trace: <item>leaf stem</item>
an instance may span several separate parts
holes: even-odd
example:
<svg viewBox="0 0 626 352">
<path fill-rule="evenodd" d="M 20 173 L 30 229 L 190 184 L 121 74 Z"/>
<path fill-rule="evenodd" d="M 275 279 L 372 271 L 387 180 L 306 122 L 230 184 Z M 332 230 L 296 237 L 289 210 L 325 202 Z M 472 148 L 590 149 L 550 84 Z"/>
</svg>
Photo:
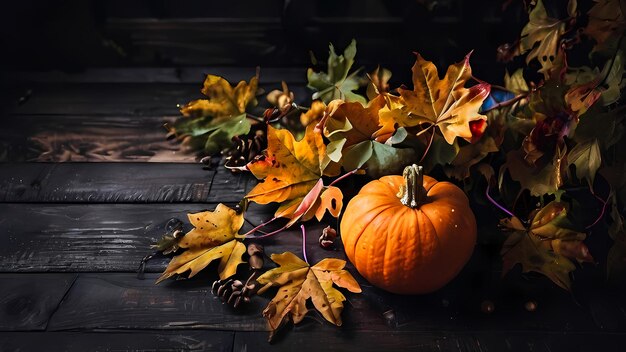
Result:
<svg viewBox="0 0 626 352">
<path fill-rule="evenodd" d="M 420 160 L 419 159 L 419 164 L 421 164 L 424 160 L 433 142 L 435 133 L 436 133 L 436 130 L 433 129 L 429 141 L 425 150 Z"/>
<path fill-rule="evenodd" d="M 246 113 L 246 118 L 250 119 L 258 123 L 265 123 L 265 121 L 261 117 L 253 115 L 249 113 Z"/>
<path fill-rule="evenodd" d="M 303 257 L 306 263 L 309 264 L 307 257 L 306 246 L 306 230 L 304 224 L 301 224 L 302 238 L 302 249 Z"/>
<path fill-rule="evenodd" d="M 591 228 L 596 225 L 599 221 L 603 219 L 606 211 L 606 208 L 612 196 L 610 193 L 606 200 L 602 199 L 600 196 L 596 195 L 591 184 L 590 183 L 589 188 L 591 193 L 598 201 L 602 203 L 602 206 L 601 211 L 595 221 L 589 225 L 585 227 L 586 230 Z"/>
<path fill-rule="evenodd" d="M 507 214 L 512 217 L 515 217 L 515 215 L 510 211 L 501 205 L 492 198 L 489 193 L 490 187 L 490 183 L 488 180 L 488 182 L 485 193 L 486 196 L 489 201 L 498 208 Z"/>
<path fill-rule="evenodd" d="M 332 186 L 350 176 L 356 173 L 361 169 L 358 168 L 348 172 L 341 176 L 336 179 L 329 184 L 328 187 Z"/>
<path fill-rule="evenodd" d="M 527 97 L 528 93 L 524 94 L 520 94 L 508 100 L 501 102 L 499 102 L 494 105 L 488 109 L 481 111 L 482 115 L 496 109 L 504 107 L 510 106 L 522 99 Z"/>
<path fill-rule="evenodd" d="M 265 222 L 258 225 L 243 235 L 241 235 L 245 238 L 250 238 L 248 236 L 257 231 L 261 228 L 269 224 L 277 219 L 277 217 L 274 217 L 269 220 Z M 253 238 L 257 238 L 259 237 L 255 237 Z M 263 234 L 267 235 L 266 233 Z"/>
</svg>

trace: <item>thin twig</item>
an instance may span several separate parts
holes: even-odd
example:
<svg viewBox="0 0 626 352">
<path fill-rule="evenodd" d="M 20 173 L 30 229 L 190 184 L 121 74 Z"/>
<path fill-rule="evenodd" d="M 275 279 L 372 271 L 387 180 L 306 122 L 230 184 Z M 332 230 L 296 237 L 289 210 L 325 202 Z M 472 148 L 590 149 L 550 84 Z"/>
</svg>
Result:
<svg viewBox="0 0 626 352">
<path fill-rule="evenodd" d="M 486 189 L 485 194 L 488 200 L 494 205 L 507 214 L 512 217 L 515 217 L 515 215 L 510 211 L 501 205 L 492 198 L 489 194 L 490 187 L 490 183 L 488 179 L 488 183 Z"/>
<path fill-rule="evenodd" d="M 589 229 L 596 225 L 599 221 L 603 219 L 606 211 L 606 208 L 612 196 L 610 193 L 606 200 L 602 199 L 600 196 L 596 195 L 591 184 L 589 184 L 589 188 L 592 195 L 599 201 L 603 204 L 600 213 L 593 223 L 585 227 L 585 229 Z"/>
<path fill-rule="evenodd" d="M 420 165 L 424 160 L 433 142 L 436 131 L 433 128 L 429 141 L 425 150 L 419 162 Z"/>
<path fill-rule="evenodd" d="M 303 257 L 306 263 L 309 264 L 307 257 L 306 248 L 306 232 L 304 224 L 301 224 L 302 236 L 302 249 Z"/>
<path fill-rule="evenodd" d="M 339 177 L 330 183 L 328 187 L 332 186 L 337 183 L 350 176 L 354 174 L 360 170 L 361 169 L 357 168 Z"/>
</svg>

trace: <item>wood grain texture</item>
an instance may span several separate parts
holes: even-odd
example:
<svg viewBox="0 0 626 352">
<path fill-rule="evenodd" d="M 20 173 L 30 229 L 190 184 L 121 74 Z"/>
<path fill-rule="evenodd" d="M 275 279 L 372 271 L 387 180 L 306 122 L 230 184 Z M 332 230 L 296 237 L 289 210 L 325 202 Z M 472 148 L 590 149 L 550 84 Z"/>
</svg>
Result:
<svg viewBox="0 0 626 352">
<path fill-rule="evenodd" d="M 219 202 L 234 203 L 239 202 L 256 181 L 248 174 L 233 174 L 222 166 L 214 170 L 204 170 L 199 163 L 186 164 L 160 163 L 156 165 L 144 163 L 6 163 L 0 165 L 0 202 L 75 203 L 160 203 Z"/>
<path fill-rule="evenodd" d="M 145 280 L 139 280 L 133 273 L 87 273 L 81 274 L 48 325 L 48 330 L 151 329 L 207 329 L 243 331 L 267 331 L 266 323 L 260 314 L 274 292 L 255 297 L 248 305 L 236 310 L 224 304 L 210 293 L 211 283 L 216 279 L 215 266 L 210 266 L 208 270 L 189 280 L 169 280 L 159 285 L 154 284 L 158 274 L 146 274 Z M 344 334 L 349 338 L 355 332 L 425 332 L 438 334 L 442 332 L 481 333 L 490 331 L 503 336 L 512 332 L 576 334 L 574 333 L 626 333 L 623 326 L 613 330 L 603 329 L 596 325 L 585 312 L 586 308 L 577 306 L 574 302 L 541 300 L 547 305 L 540 312 L 528 313 L 520 306 L 505 302 L 498 306 L 499 312 L 489 315 L 473 310 L 468 306 L 479 303 L 468 300 L 461 294 L 451 298 L 446 289 L 433 295 L 404 297 L 389 294 L 364 285 L 365 291 L 361 294 L 346 294 L 347 301 L 343 314 L 343 324 L 340 329 L 327 323 L 313 311 L 294 329 L 323 334 Z M 400 310 L 404 310 L 404 320 L 401 325 L 393 316 Z M 605 304 L 620 310 L 618 302 L 607 300 Z M 447 307 L 441 303 L 444 298 L 451 300 Z M 547 304 L 560 306 L 556 310 Z"/>
<path fill-rule="evenodd" d="M 37 115 L 6 118 L 0 133 L 0 161 L 79 162 L 138 162 L 196 162 L 196 156 L 183 151 L 178 143 L 166 140 L 166 134 L 163 123 L 175 121 L 175 117 L 153 117 L 99 116 L 81 115 L 77 116 L 57 115 L 45 116 Z"/>
<path fill-rule="evenodd" d="M 0 271 L 9 272 L 36 272 L 135 271 L 142 257 L 152 252 L 150 245 L 164 234 L 166 223 L 172 218 L 177 218 L 187 223 L 187 214 L 207 210 L 213 210 L 217 204 L 21 204 L 0 203 L 0 241 L 6 245 L 0 247 Z M 272 249 L 278 251 L 299 249 L 300 239 L 299 230 L 292 229 L 274 238 L 267 239 L 265 243 L 272 244 Z M 271 217 L 271 208 L 261 207 L 248 213 L 248 220 L 257 224 Z M 163 271 L 166 260 L 150 261 L 147 271 Z M 311 244 L 315 244 L 318 239 L 311 235 Z M 311 228 L 321 232 L 321 224 Z M 246 223 L 244 230 L 252 227 Z"/>
<path fill-rule="evenodd" d="M 600 333 L 586 334 L 559 334 L 535 332 L 508 332 L 504 334 L 497 334 L 486 332 L 440 332 L 424 333 L 393 331 L 387 332 L 365 331 L 345 331 L 341 329 L 319 331 L 316 326 L 309 329 L 295 328 L 284 333 L 281 339 L 272 344 L 267 344 L 267 334 L 256 332 L 236 332 L 233 351 L 320 351 L 341 351 L 356 350 L 365 352 L 392 351 L 461 352 L 495 351 L 500 352 L 592 352 L 598 351 L 615 352 L 622 351 L 621 341 L 626 338 L 626 334 L 604 334 Z"/>
<path fill-rule="evenodd" d="M 256 300 L 245 308 L 237 311 L 224 304 L 210 293 L 210 280 L 199 280 L 169 281 L 159 285 L 154 285 L 158 274 L 147 274 L 145 280 L 140 280 L 133 274 L 99 273 L 101 274 L 81 274 L 49 324 L 48 331 L 67 330 L 122 329 L 189 329 L 244 330 L 261 331 L 265 329 L 265 323 L 260 313 L 263 302 Z"/>
<path fill-rule="evenodd" d="M 597 286 L 593 300 L 583 297 L 577 301 L 568 294 L 551 286 L 548 280 L 527 281 L 520 276 L 510 275 L 503 282 L 495 281 L 498 288 L 495 292 L 488 290 L 492 284 L 482 278 L 493 269 L 481 265 L 487 254 L 478 247 L 475 254 L 462 273 L 446 287 L 435 294 L 419 296 L 404 296 L 392 295 L 370 286 L 355 273 L 352 266 L 347 265 L 363 286 L 364 294 L 351 296 L 345 315 L 345 328 L 360 329 L 376 327 L 418 331 L 455 330 L 519 330 L 575 332 L 606 331 L 620 332 L 626 330 L 626 308 L 623 301 Z M 16 204 L 0 204 L 0 239 L 5 245 L 0 250 L 0 268 L 6 272 L 103 272 L 132 272 L 137 268 L 141 258 L 150 252 L 149 245 L 162 234 L 165 223 L 171 218 L 185 219 L 186 213 L 214 208 L 209 204 Z M 301 255 L 301 236 L 299 228 L 292 228 L 277 236 L 260 241 L 266 245 L 268 254 L 289 251 Z M 324 224 L 306 225 L 309 235 L 307 239 L 308 258 L 313 263 L 327 256 L 345 258 L 340 246 L 334 251 L 322 251 L 316 241 Z M 272 208 L 251 206 L 247 218 L 255 224 L 271 218 Z M 83 294 L 74 294 L 87 309 L 109 309 Z M 147 263 L 146 272 L 161 272 L 168 263 L 166 257 Z M 215 270 L 208 268 L 205 281 L 195 278 L 189 281 L 202 285 L 204 292 L 216 277 Z M 481 301 L 487 298 L 493 299 L 497 308 L 493 314 L 483 314 L 480 309 Z M 533 297 L 540 298 L 538 311 L 531 313 L 524 310 L 524 303 Z M 160 328 L 162 323 L 138 322 L 137 328 Z M 115 326 L 103 317 L 93 327 Z M 123 279 L 133 283 L 135 275 L 131 273 Z M 78 317 L 66 318 L 65 326 Z M 166 284 L 175 290 L 177 281 Z M 96 277 L 89 282 L 107 282 Z M 167 289 L 154 293 L 169 295 Z"/>
<path fill-rule="evenodd" d="M 32 83 L 28 88 L 32 91 L 24 103 L 13 108 L 12 113 L 24 115 L 85 115 L 108 116 L 180 116 L 178 105 L 183 105 L 192 100 L 205 98 L 200 92 L 204 78 L 200 74 L 196 83 L 183 83 L 177 84 L 157 83 Z M 289 86 L 294 92 L 297 102 L 310 101 L 311 91 L 302 85 Z M 280 83 L 262 83 L 260 87 L 266 92 L 280 88 Z M 266 100 L 262 97 L 260 106 L 267 106 Z"/>
<path fill-rule="evenodd" d="M 0 331 L 22 331 L 45 330 L 50 318 L 73 283 L 77 276 L 77 274 L 0 274 Z M 4 334 L 0 332 L 0 341 L 2 341 Z M 0 342 L 0 350 L 5 351 L 2 346 Z"/>
<path fill-rule="evenodd" d="M 232 82 L 236 82 L 249 79 L 256 74 L 256 67 L 195 67 L 141 67 L 127 68 L 123 67 L 117 68 L 89 68 L 79 72 L 50 71 L 40 72 L 21 71 L 5 72 L 5 78 L 22 82 L 83 83 L 181 83 L 200 84 L 207 74 L 222 76 Z M 306 68 L 260 67 L 260 79 L 263 84 L 286 82 L 296 85 L 306 84 Z"/>
<path fill-rule="evenodd" d="M 24 352 L 38 352 L 42 351 L 53 352 L 129 351 L 202 351 L 231 352 L 234 332 L 220 331 L 178 331 L 174 332 L 160 331 L 103 331 L 95 333 L 73 332 L 22 332 L 0 333 L 0 350 L 7 352 L 19 351 Z"/>
</svg>

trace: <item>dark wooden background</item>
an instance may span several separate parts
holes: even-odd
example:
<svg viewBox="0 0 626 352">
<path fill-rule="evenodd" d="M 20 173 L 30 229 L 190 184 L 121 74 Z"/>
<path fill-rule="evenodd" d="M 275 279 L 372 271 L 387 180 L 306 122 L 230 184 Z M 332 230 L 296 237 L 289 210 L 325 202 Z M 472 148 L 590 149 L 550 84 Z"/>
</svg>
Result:
<svg viewBox="0 0 626 352">
<path fill-rule="evenodd" d="M 314 314 L 298 327 L 288 327 L 274 345 L 268 345 L 266 327 L 260 312 L 271 296 L 257 297 L 244 309 L 234 310 L 210 295 L 210 283 L 216 278 L 213 269 L 189 281 L 168 281 L 156 287 L 153 282 L 168 262 L 162 258 L 149 263 L 145 280 L 139 280 L 135 272 L 142 257 L 150 252 L 149 245 L 162 234 L 169 218 L 185 219 L 185 213 L 214 208 L 219 201 L 234 206 L 256 182 L 246 175 L 232 175 L 226 169 L 203 170 L 193 155 L 181 153 L 176 145 L 165 140 L 162 124 L 178 117 L 177 105 L 199 97 L 204 73 L 220 74 L 232 81 L 250 78 L 261 64 L 261 82 L 266 91 L 277 88 L 285 79 L 302 103 L 312 94 L 305 87 L 305 69 L 309 64 L 309 48 L 323 59 L 331 40 L 341 49 L 353 37 L 359 42 L 358 63 L 370 69 L 379 63 L 394 69 L 394 82 L 407 82 L 415 49 L 443 66 L 456 61 L 473 48 L 475 75 L 499 83 L 505 67 L 495 62 L 495 47 L 516 37 L 525 20 L 520 3 L 514 2 L 502 13 L 500 0 L 475 2 L 441 0 L 431 12 L 419 1 L 227 1 L 19 1 L 0 13 L 2 33 L 2 93 L 0 127 L 0 351 L 123 351 L 178 350 L 255 351 L 259 350 L 580 351 L 621 351 L 626 340 L 626 307 L 624 291 L 606 286 L 601 268 L 588 265 L 576 272 L 574 295 L 561 290 L 541 276 L 522 277 L 518 271 L 501 279 L 498 235 L 489 221 L 480 228 L 481 240 L 470 263 L 456 280 L 437 293 L 421 296 L 396 296 L 378 290 L 359 278 L 365 293 L 348 295 L 342 328 L 331 327 Z M 268 252 L 301 251 L 299 230 L 292 230 L 265 242 Z M 309 258 L 314 261 L 326 256 L 344 257 L 340 248 L 325 253 L 316 243 L 323 224 L 309 226 Z M 273 209 L 253 206 L 249 214 L 253 224 L 268 219 Z M 495 221 L 502 214 L 483 206 L 480 214 Z M 484 313 L 480 305 L 488 299 L 496 306 L 492 314 Z M 539 304 L 534 313 L 523 309 L 529 299 Z M 605 250 L 611 243 L 601 239 L 595 248 Z"/>
</svg>

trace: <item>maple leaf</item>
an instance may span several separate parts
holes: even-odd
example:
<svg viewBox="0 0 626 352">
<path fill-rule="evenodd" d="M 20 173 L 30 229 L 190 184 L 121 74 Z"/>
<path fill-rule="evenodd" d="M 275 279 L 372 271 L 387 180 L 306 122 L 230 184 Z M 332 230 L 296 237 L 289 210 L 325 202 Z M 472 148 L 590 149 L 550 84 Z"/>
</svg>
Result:
<svg viewBox="0 0 626 352">
<path fill-rule="evenodd" d="M 536 58 L 540 63 L 542 67 L 542 71 L 548 78 L 550 72 L 559 53 L 558 49 L 561 36 L 565 33 L 567 28 L 566 23 L 568 19 L 555 19 L 548 16 L 542 0 L 538 0 L 535 6 L 529 14 L 529 23 L 523 28 L 519 44 L 519 55 L 531 51 L 526 57 L 526 64 Z M 576 0 L 569 0 L 567 8 L 569 17 L 574 17 L 576 13 Z"/>
<path fill-rule="evenodd" d="M 524 152 L 519 150 L 511 151 L 507 153 L 505 164 L 502 165 L 499 175 L 499 186 L 501 189 L 505 172 L 508 171 L 511 178 L 520 183 L 522 189 L 529 189 L 531 196 L 542 196 L 545 194 L 553 194 L 558 191 L 559 187 L 563 184 L 562 171 L 564 167 L 563 158 L 565 155 L 566 150 L 562 150 L 558 147 L 551 161 L 542 166 L 537 166 L 527 163 L 524 159 Z"/>
<path fill-rule="evenodd" d="M 582 115 L 595 103 L 599 101 L 605 106 L 615 103 L 619 99 L 621 90 L 624 86 L 625 81 L 623 81 L 624 69 L 621 52 L 617 52 L 613 59 L 608 61 L 601 72 L 596 69 L 592 71 L 591 69 L 580 69 L 578 74 L 576 74 L 574 80 L 577 84 L 569 89 L 565 96 L 565 100 L 572 110 L 577 112 L 578 116 Z M 568 79 L 572 82 L 572 77 Z"/>
<path fill-rule="evenodd" d="M 369 160 L 372 155 L 373 143 L 375 139 L 375 133 L 380 129 L 378 113 L 386 104 L 383 96 L 380 95 L 375 98 L 365 107 L 361 104 L 356 102 L 352 103 L 348 102 L 340 104 L 324 121 L 323 132 L 330 142 L 327 148 L 327 154 L 332 161 L 343 164 L 345 168 L 350 170 L 359 168 Z M 343 158 L 346 163 L 341 163 Z"/>
<path fill-rule="evenodd" d="M 250 82 L 241 81 L 233 88 L 228 81 L 221 77 L 207 74 L 202 91 L 209 99 L 193 100 L 180 109 L 183 116 L 172 124 L 166 124 L 169 134 L 173 135 L 191 150 L 202 150 L 209 155 L 215 154 L 231 146 L 232 137 L 248 133 L 251 127 L 245 113 L 246 107 L 257 104 L 255 96 L 258 88 L 258 77 L 251 78 Z"/>
<path fill-rule="evenodd" d="M 439 78 L 436 66 L 431 62 L 424 60 L 418 53 L 416 61 L 412 69 L 414 90 L 399 88 L 398 90 L 404 102 L 406 115 L 397 115 L 395 119 L 399 126 L 415 126 L 422 123 L 428 123 L 439 127 L 445 139 L 449 144 L 453 143 L 456 137 L 471 139 L 472 135 L 469 125 L 470 122 L 480 119 L 486 120 L 486 116 L 480 114 L 479 110 L 484 100 L 488 97 L 490 90 L 490 85 L 486 83 L 480 83 L 469 88 L 463 87 L 471 76 L 471 68 L 469 62 L 470 52 L 464 60 L 456 64 L 450 65 L 443 80 Z"/>
<path fill-rule="evenodd" d="M 241 256 L 246 250 L 246 246 L 235 238 L 244 221 L 243 213 L 238 213 L 220 202 L 213 212 L 208 211 L 187 215 L 194 228 L 183 236 L 178 243 L 179 247 L 187 250 L 172 259 L 163 274 L 158 278 L 157 283 L 171 277 L 176 274 L 180 274 L 190 271 L 188 278 L 192 277 L 207 266 L 212 261 L 220 259 L 218 270 L 220 279 L 225 279 L 235 274 L 237 265 L 243 263 Z"/>
<path fill-rule="evenodd" d="M 367 75 L 370 80 L 367 86 L 366 94 L 369 100 L 373 100 L 379 95 L 388 93 L 390 88 L 388 83 L 392 75 L 391 71 L 385 68 L 378 67 L 371 73 Z"/>
<path fill-rule="evenodd" d="M 213 75 L 207 75 L 201 92 L 209 98 L 192 101 L 181 108 L 181 113 L 186 117 L 211 116 L 215 118 L 223 117 L 236 116 L 245 112 L 248 105 L 256 105 L 256 94 L 258 87 L 258 76 L 251 78 L 249 84 L 242 80 L 233 88 L 226 79 L 219 76 Z"/>
<path fill-rule="evenodd" d="M 310 219 L 306 214 L 317 215 L 320 206 L 332 210 L 330 214 L 338 214 L 343 197 L 340 190 L 335 187 L 324 187 L 321 178 L 326 167 L 329 163 L 321 133 L 316 130 L 315 124 L 309 124 L 302 140 L 296 141 L 292 134 L 287 130 L 280 130 L 268 125 L 268 147 L 264 156 L 248 163 L 247 167 L 260 182 L 245 196 L 248 200 L 261 204 L 266 204 L 272 202 L 282 203 L 274 216 L 279 217 L 286 217 L 292 219 L 289 225 L 301 218 Z"/>
<path fill-rule="evenodd" d="M 343 302 L 347 299 L 340 291 L 333 287 L 333 283 L 354 293 L 360 293 L 361 289 L 359 285 L 349 272 L 344 269 L 346 261 L 333 258 L 326 258 L 311 267 L 292 253 L 285 252 L 281 254 L 272 254 L 271 259 L 280 266 L 268 271 L 256 279 L 263 287 L 257 292 L 261 294 L 271 287 L 279 287 L 276 295 L 264 310 L 263 314 L 272 330 L 271 338 L 274 332 L 290 319 L 296 324 L 302 321 L 308 310 L 306 304 L 307 300 L 311 299 L 316 310 L 320 312 L 325 319 L 334 325 L 342 326 L 341 313 L 343 309 Z"/>
<path fill-rule="evenodd" d="M 332 44 L 329 45 L 328 72 L 316 72 L 310 67 L 307 72 L 308 87 L 316 91 L 312 96 L 312 100 L 319 99 L 326 103 L 336 99 L 359 102 L 365 104 L 365 98 L 353 92 L 355 90 L 359 88 L 360 84 L 358 77 L 356 75 L 358 71 L 348 74 L 354 62 L 354 58 L 356 55 L 356 42 L 354 38 L 344 51 L 343 55 L 337 55 Z"/>
<path fill-rule="evenodd" d="M 281 205 L 275 213 L 275 217 L 289 218 L 290 220 L 282 229 L 292 226 L 297 220 L 307 221 L 311 219 L 315 216 L 320 222 L 327 210 L 333 216 L 337 218 L 340 214 L 343 206 L 343 195 L 340 189 L 334 186 L 323 186 L 323 179 L 319 179 L 315 186 L 309 192 L 305 197 L 294 199 Z"/>
<path fill-rule="evenodd" d="M 587 179 L 591 186 L 592 185 L 595 177 L 595 175 L 601 164 L 601 154 L 599 144 L 597 139 L 593 139 L 585 142 L 579 143 L 568 153 L 567 158 L 569 165 L 575 165 L 576 169 L 576 175 L 579 180 Z"/>
<path fill-rule="evenodd" d="M 576 268 L 572 260 L 580 262 L 594 262 L 584 241 L 586 234 L 570 229 L 571 225 L 567 219 L 568 206 L 564 203 L 553 201 L 537 212 L 534 216 L 529 226 L 524 226 L 517 217 L 502 220 L 501 225 L 512 232 L 504 243 L 501 252 L 503 263 L 503 276 L 517 264 L 521 264 L 523 272 L 537 272 L 546 276 L 556 284 L 567 290 L 571 290 L 571 281 L 569 275 Z"/>
<path fill-rule="evenodd" d="M 268 147 L 264 156 L 248 163 L 247 167 L 257 179 L 262 180 L 245 197 L 251 201 L 261 204 L 266 204 L 272 202 L 283 202 L 305 196 L 315 185 L 324 173 L 326 148 L 320 133 L 315 131 L 315 126 L 310 123 L 302 140 L 297 141 L 289 131 L 284 129 L 276 129 L 268 124 L 267 133 Z"/>
<path fill-rule="evenodd" d="M 621 0 L 594 0 L 595 4 L 588 12 L 589 20 L 587 25 L 584 30 L 584 33 L 592 38 L 596 41 L 593 51 L 597 51 L 605 47 L 607 41 L 611 38 L 618 37 L 626 28 L 626 20 L 624 16 L 622 4 L 620 5 Z"/>
</svg>

